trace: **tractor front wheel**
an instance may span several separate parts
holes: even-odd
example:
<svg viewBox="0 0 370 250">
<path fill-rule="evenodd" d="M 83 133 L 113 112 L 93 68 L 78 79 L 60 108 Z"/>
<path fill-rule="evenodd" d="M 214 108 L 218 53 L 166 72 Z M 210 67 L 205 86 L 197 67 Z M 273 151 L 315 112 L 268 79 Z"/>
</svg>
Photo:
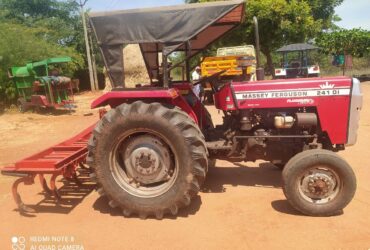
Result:
<svg viewBox="0 0 370 250">
<path fill-rule="evenodd" d="M 123 104 L 108 112 L 97 125 L 89 142 L 89 150 L 88 163 L 94 168 L 99 188 L 99 193 L 107 196 L 112 207 L 120 207 L 125 216 L 136 214 L 143 218 L 154 216 L 160 220 L 167 212 L 176 215 L 179 208 L 189 205 L 192 199 L 198 192 L 205 178 L 207 166 L 207 152 L 204 139 L 198 127 L 188 115 L 177 108 L 156 103 L 149 104 L 138 101 L 131 104 Z"/>
<path fill-rule="evenodd" d="M 333 152 L 326 150 L 316 149 L 302 152 L 296 155 L 286 164 L 282 173 L 283 185 L 283 191 L 289 203 L 296 209 L 306 215 L 319 216 L 328 216 L 336 214 L 344 208 L 352 199 L 355 193 L 356 187 L 356 179 L 353 171 L 347 162 Z"/>
</svg>

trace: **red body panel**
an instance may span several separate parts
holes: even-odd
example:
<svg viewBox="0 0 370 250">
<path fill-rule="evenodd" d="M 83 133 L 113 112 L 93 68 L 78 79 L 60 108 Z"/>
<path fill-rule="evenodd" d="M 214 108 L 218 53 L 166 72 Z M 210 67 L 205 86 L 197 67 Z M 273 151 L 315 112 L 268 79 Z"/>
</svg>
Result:
<svg viewBox="0 0 370 250">
<path fill-rule="evenodd" d="M 252 82 L 235 82 L 227 84 L 215 95 L 216 108 L 226 111 L 249 109 L 295 108 L 314 107 L 316 108 L 322 131 L 327 132 L 332 144 L 345 144 L 347 140 L 348 122 L 350 99 L 352 84 L 351 78 L 343 77 L 333 77 L 329 78 L 312 78 L 281 80 L 272 80 Z M 112 91 L 100 97 L 91 104 L 92 108 L 109 105 L 113 108 L 123 103 L 129 103 L 138 100 L 143 100 L 163 102 L 172 104 L 179 107 L 186 112 L 201 127 L 205 124 L 205 120 L 200 118 L 200 114 L 205 118 L 202 106 L 191 90 L 191 86 L 189 83 L 175 84 L 173 89 L 149 89 L 145 88 L 132 90 Z M 189 91 L 185 96 L 180 95 L 184 91 Z M 198 123 L 202 120 L 202 124 Z"/>
<path fill-rule="evenodd" d="M 59 103 L 50 103 L 45 95 L 32 95 L 31 98 L 30 102 L 26 102 L 25 104 L 29 107 L 44 107 L 53 108 L 58 109 L 56 108 L 61 108 L 65 107 L 65 105 L 74 103 L 74 100 L 64 100 Z"/>
<path fill-rule="evenodd" d="M 240 109 L 257 109 L 280 108 L 291 108 L 316 107 L 322 131 L 326 131 L 333 144 L 345 144 L 347 140 L 348 121 L 349 113 L 350 97 L 352 86 L 352 82 L 351 78 L 345 77 L 334 77 L 330 78 L 311 78 L 283 80 L 273 80 L 253 82 L 237 82 L 228 84 L 215 95 L 217 109 L 228 111 Z"/>
<path fill-rule="evenodd" d="M 46 107 L 50 105 L 50 104 L 47 99 L 46 96 L 42 95 L 32 95 L 31 98 L 31 104 L 35 106 L 42 106 Z"/>
<path fill-rule="evenodd" d="M 205 111 L 203 106 L 198 98 L 194 94 L 191 89 L 191 85 L 188 83 L 179 83 L 174 85 L 174 88 L 166 89 L 162 89 L 158 88 L 152 89 L 144 87 L 131 90 L 113 91 L 105 94 L 93 101 L 90 108 L 95 108 L 104 106 L 108 105 L 114 108 L 123 103 L 130 103 L 139 100 L 145 101 L 167 103 L 171 104 L 180 108 L 185 112 L 202 128 L 207 123 L 206 119 L 200 119 L 200 113 L 205 117 Z M 181 92 L 186 91 L 186 94 L 182 95 Z M 202 124 L 199 122 L 202 121 Z"/>
<path fill-rule="evenodd" d="M 143 90 L 139 89 L 132 90 L 112 91 L 105 94 L 101 96 L 92 102 L 91 108 L 95 108 L 107 105 L 113 107 L 117 106 L 122 103 L 128 102 L 129 100 L 136 99 L 144 100 L 145 99 L 172 99 L 177 98 L 178 94 L 175 90 L 171 89 L 158 89 L 152 90 L 143 88 Z"/>
</svg>

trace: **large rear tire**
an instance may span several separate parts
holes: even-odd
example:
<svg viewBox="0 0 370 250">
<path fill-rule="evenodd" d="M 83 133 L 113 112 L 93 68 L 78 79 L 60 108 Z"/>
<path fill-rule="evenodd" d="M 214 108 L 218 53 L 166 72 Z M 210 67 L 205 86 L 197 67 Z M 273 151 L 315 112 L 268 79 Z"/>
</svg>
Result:
<svg viewBox="0 0 370 250">
<path fill-rule="evenodd" d="M 356 179 L 353 171 L 346 161 L 334 153 L 327 150 L 316 149 L 302 152 L 294 156 L 286 165 L 282 173 L 283 185 L 283 191 L 289 203 L 296 209 L 304 214 L 314 216 L 326 216 L 335 215 L 348 205 L 355 193 L 356 187 Z"/>
<path fill-rule="evenodd" d="M 89 154 L 87 160 L 89 164 L 95 171 L 99 193 L 108 197 L 110 206 L 121 208 L 125 216 L 136 214 L 143 218 L 153 215 L 160 220 L 167 212 L 176 215 L 179 208 L 190 205 L 191 200 L 198 192 L 206 176 L 207 164 L 207 152 L 203 136 L 196 124 L 188 115 L 176 107 L 165 106 L 159 103 L 153 103 L 149 104 L 138 101 L 131 104 L 123 104 L 105 114 L 94 130 L 89 142 Z"/>
<path fill-rule="evenodd" d="M 215 127 L 213 123 L 212 117 L 208 110 L 204 106 L 205 113 L 205 117 L 207 125 L 206 126 L 203 131 L 204 136 L 205 134 L 205 139 L 206 141 L 210 141 L 211 139 L 209 135 L 210 131 L 211 133 L 213 129 L 214 130 Z M 216 164 L 217 159 L 215 158 L 208 158 L 208 169 L 213 168 L 217 165 Z"/>
</svg>

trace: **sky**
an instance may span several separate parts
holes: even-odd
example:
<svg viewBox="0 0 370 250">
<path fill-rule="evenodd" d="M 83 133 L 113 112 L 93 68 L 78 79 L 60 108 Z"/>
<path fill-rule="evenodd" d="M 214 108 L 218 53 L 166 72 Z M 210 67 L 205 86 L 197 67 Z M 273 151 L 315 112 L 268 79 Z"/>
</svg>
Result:
<svg viewBox="0 0 370 250">
<path fill-rule="evenodd" d="M 360 27 L 365 29 L 370 30 L 370 0 L 345 0 L 342 4 L 336 8 L 336 12 L 338 16 L 342 18 L 342 21 L 338 22 L 337 25 L 344 28 L 356 28 Z"/>
<path fill-rule="evenodd" d="M 370 0 L 344 0 L 341 6 L 336 8 L 336 12 L 343 20 L 336 24 L 341 27 L 349 29 L 354 28 L 358 28 L 360 27 L 365 29 L 370 30 Z M 181 0 L 127 0 L 89 0 L 86 6 L 92 10 L 90 11 L 99 11 L 116 10 L 138 8 L 151 7 L 181 4 L 185 1 Z"/>
</svg>

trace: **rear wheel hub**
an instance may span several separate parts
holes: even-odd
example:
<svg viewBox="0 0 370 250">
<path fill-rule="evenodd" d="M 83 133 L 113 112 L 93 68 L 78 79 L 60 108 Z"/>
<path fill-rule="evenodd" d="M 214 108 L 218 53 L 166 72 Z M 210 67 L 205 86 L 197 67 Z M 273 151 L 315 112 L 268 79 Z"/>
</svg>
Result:
<svg viewBox="0 0 370 250">
<path fill-rule="evenodd" d="M 160 169 L 159 158 L 160 156 L 153 150 L 149 148 L 143 147 L 142 147 L 135 149 L 131 154 L 130 159 L 131 161 L 129 165 L 132 166 L 135 171 L 145 176 L 147 175 L 151 175 L 158 171 Z"/>
<path fill-rule="evenodd" d="M 166 180 L 169 173 L 169 168 L 171 164 L 170 157 L 170 153 L 168 148 L 164 146 L 160 140 L 152 136 L 146 135 L 141 135 L 143 136 L 138 136 L 128 142 L 127 147 L 123 147 L 122 155 L 125 163 L 126 169 L 128 176 L 134 180 L 135 184 L 139 183 L 146 184 L 151 184 Z"/>
</svg>

